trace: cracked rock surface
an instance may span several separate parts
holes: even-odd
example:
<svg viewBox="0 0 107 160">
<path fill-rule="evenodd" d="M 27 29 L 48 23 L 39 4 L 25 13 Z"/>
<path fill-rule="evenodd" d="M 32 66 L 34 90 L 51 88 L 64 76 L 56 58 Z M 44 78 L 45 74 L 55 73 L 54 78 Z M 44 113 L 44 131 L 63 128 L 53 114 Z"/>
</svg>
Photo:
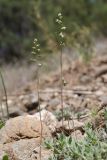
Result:
<svg viewBox="0 0 107 160">
<path fill-rule="evenodd" d="M 12 160 L 32 160 L 39 159 L 39 152 L 34 153 L 35 148 L 39 147 L 40 146 L 41 132 L 41 125 L 40 121 L 35 118 L 34 116 L 28 115 L 26 116 L 21 116 L 8 120 L 3 128 L 1 129 L 0 134 L 0 156 L 3 157 L 3 155 L 8 154 L 9 158 Z M 42 124 L 42 128 L 43 126 L 42 133 L 42 139 L 44 139 L 48 137 L 51 137 L 50 132 L 47 126 L 43 123 Z M 46 152 L 44 148 L 42 151 L 44 155 L 45 151 Z"/>
</svg>

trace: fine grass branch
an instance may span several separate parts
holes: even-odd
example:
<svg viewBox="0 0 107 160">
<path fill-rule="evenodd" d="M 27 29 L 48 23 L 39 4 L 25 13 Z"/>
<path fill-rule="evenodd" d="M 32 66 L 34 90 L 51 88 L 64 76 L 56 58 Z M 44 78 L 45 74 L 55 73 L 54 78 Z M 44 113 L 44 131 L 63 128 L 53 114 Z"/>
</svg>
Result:
<svg viewBox="0 0 107 160">
<path fill-rule="evenodd" d="M 0 71 L 0 76 L 3 87 L 4 92 L 5 96 L 6 109 L 7 113 L 7 117 L 9 120 L 9 112 L 8 99 L 6 87 L 4 79 L 2 73 L 1 68 Z"/>
<path fill-rule="evenodd" d="M 38 63 L 37 59 L 40 55 L 40 45 L 38 41 L 39 40 L 35 38 L 33 43 L 32 52 L 32 56 L 33 56 L 32 60 L 37 63 L 37 89 L 38 99 L 38 103 L 40 118 L 41 129 L 40 138 L 40 149 L 39 156 L 40 160 L 42 159 L 42 147 L 41 149 L 42 145 L 41 147 L 42 143 L 42 134 L 43 130 L 42 119 L 41 113 L 40 100 L 40 94 L 39 90 L 40 84 L 40 75 L 39 77 L 40 71 L 40 66 L 41 68 L 42 64 Z"/>
<path fill-rule="evenodd" d="M 63 48 L 65 45 L 65 32 L 66 28 L 63 23 L 63 17 L 61 13 L 58 13 L 56 20 L 57 28 L 57 33 L 56 31 L 57 35 L 56 33 L 58 44 L 59 49 L 60 47 L 60 82 L 61 96 L 61 102 L 62 116 L 62 127 L 64 122 L 63 116 L 64 118 L 64 112 L 63 97 L 63 88 L 65 84 L 64 78 L 63 75 L 63 51 L 62 53 Z"/>
</svg>

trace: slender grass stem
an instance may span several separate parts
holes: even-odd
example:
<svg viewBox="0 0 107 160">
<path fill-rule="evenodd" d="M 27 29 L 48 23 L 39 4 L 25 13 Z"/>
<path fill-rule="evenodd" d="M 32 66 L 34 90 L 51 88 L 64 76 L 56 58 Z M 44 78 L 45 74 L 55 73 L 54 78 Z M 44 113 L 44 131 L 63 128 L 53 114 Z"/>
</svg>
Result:
<svg viewBox="0 0 107 160">
<path fill-rule="evenodd" d="M 3 120 L 5 116 L 4 113 L 2 105 L 2 100 L 1 102 L 1 107 L 2 119 Z"/>
<path fill-rule="evenodd" d="M 61 109 L 62 113 L 62 127 L 64 123 L 64 112 L 63 99 L 63 58 L 62 49 L 61 47 L 60 60 L 60 74 L 61 78 L 60 76 L 61 80 L 60 78 L 61 82 L 60 86 L 61 85 L 60 87 L 61 91 L 61 107 L 62 111 Z"/>
<path fill-rule="evenodd" d="M 42 135 L 43 131 L 42 118 L 41 113 L 40 100 L 40 94 L 39 89 L 40 83 L 39 70 L 39 66 L 37 69 L 37 88 L 38 100 L 38 104 L 40 116 L 40 121 L 41 129 L 40 142 L 40 150 L 39 154 L 40 160 L 41 160 L 42 156 L 42 147 L 41 149 L 42 141 Z"/>
<path fill-rule="evenodd" d="M 9 120 L 9 110 L 8 101 L 7 92 L 4 80 L 1 70 L 0 68 L 0 75 L 3 87 L 5 96 L 5 100 L 7 113 L 7 117 Z"/>
</svg>

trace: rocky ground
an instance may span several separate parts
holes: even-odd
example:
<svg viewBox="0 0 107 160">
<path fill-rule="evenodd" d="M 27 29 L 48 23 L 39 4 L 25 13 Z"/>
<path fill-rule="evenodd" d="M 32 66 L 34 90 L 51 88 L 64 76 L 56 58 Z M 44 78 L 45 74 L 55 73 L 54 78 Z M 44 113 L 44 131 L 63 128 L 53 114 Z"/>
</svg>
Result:
<svg viewBox="0 0 107 160">
<path fill-rule="evenodd" d="M 41 112 L 42 126 L 43 129 L 42 134 L 42 141 L 47 138 L 51 138 L 55 136 L 63 130 L 65 134 L 74 136 L 75 134 L 78 139 L 84 137 L 84 133 L 83 126 L 88 122 L 92 122 L 93 126 L 98 128 L 102 125 L 103 127 L 103 118 L 102 114 L 107 104 L 107 55 L 94 57 L 88 64 L 86 64 L 78 60 L 76 60 L 69 64 L 63 71 L 63 76 L 67 83 L 63 90 L 63 118 L 64 122 L 62 127 L 62 111 L 61 102 L 60 79 L 60 71 L 52 75 L 51 78 L 45 78 L 43 82 L 40 85 L 39 95 L 40 97 L 40 108 L 39 108 L 38 94 L 37 89 L 36 82 L 31 84 L 27 86 L 22 90 L 8 97 L 9 113 L 10 120 L 7 121 L 5 125 L 0 132 L 0 160 L 5 153 L 9 154 L 10 160 L 34 160 L 40 158 L 39 152 L 40 148 L 41 134 L 41 129 L 40 114 Z M 5 96 L 2 101 L 2 108 L 0 114 L 0 118 L 6 117 L 6 113 Z M 51 153 L 42 147 L 42 160 L 48 159 Z"/>
</svg>

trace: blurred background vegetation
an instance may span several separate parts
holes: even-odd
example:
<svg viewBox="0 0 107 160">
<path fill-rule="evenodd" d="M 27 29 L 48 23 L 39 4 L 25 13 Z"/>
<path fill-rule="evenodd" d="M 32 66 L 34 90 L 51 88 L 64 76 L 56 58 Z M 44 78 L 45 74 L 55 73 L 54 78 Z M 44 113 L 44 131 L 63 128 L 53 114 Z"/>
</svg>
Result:
<svg viewBox="0 0 107 160">
<path fill-rule="evenodd" d="M 34 38 L 37 37 L 41 43 L 43 55 L 57 51 L 57 44 L 56 33 L 57 27 L 56 29 L 55 19 L 58 13 L 61 11 L 64 17 L 64 22 L 67 28 L 66 36 L 67 42 L 66 42 L 69 47 L 74 46 L 82 50 L 81 48 L 85 48 L 87 50 L 88 46 L 93 42 L 91 41 L 92 37 L 101 36 L 99 35 L 107 36 L 107 0 L 0 0 L 0 58 L 1 62 L 3 61 L 7 62 L 11 62 L 17 59 L 21 60 L 28 58 L 31 52 L 32 44 Z"/>
</svg>

